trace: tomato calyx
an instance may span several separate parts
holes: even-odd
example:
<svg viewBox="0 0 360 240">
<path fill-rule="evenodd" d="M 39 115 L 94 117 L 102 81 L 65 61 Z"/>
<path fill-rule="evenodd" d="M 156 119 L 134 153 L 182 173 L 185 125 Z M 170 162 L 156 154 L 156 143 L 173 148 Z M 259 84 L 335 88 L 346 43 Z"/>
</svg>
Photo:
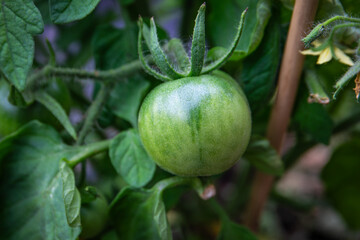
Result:
<svg viewBox="0 0 360 240">
<path fill-rule="evenodd" d="M 204 2 L 199 8 L 195 23 L 191 48 L 191 56 L 189 57 L 184 47 L 179 39 L 174 39 L 170 40 L 166 47 L 166 52 L 160 44 L 158 39 L 156 25 L 152 17 L 150 21 L 150 28 L 144 23 L 141 17 L 139 17 L 138 26 L 139 24 L 138 47 L 139 58 L 146 72 L 156 78 L 162 81 L 170 81 L 186 77 L 191 77 L 209 73 L 219 68 L 225 63 L 235 50 L 242 34 L 242 31 L 244 27 L 244 22 L 247 9 L 244 10 L 241 16 L 235 37 L 230 46 L 222 56 L 204 67 L 205 51 L 205 10 L 206 6 Z M 143 38 L 151 54 L 151 57 L 145 57 L 142 42 Z M 153 63 L 153 67 L 149 62 L 149 59 Z"/>
</svg>

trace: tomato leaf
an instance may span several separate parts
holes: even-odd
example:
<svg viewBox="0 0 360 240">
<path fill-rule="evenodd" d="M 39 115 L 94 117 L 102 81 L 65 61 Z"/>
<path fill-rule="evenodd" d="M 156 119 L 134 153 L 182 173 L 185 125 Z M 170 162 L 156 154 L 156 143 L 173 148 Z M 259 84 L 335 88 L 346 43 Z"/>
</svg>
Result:
<svg viewBox="0 0 360 240">
<path fill-rule="evenodd" d="M 43 23 L 41 15 L 39 11 L 31 0 L 0 0 L 0 61 L 0 70 L 5 76 L 18 90 L 22 90 L 25 88 L 27 75 L 32 65 L 34 54 L 34 42 L 31 35 L 40 34 L 43 30 Z"/>
<path fill-rule="evenodd" d="M 360 204 L 359 206 L 360 198 L 360 176 L 357 170 L 360 169 L 360 164 L 358 150 L 360 147 L 360 139 L 354 139 L 344 143 L 337 148 L 336 148 L 327 164 L 324 168 L 321 175 L 323 181 L 325 185 L 327 199 L 331 204 L 341 215 L 349 227 L 354 230 L 360 230 Z"/>
<path fill-rule="evenodd" d="M 239 19 L 242 12 L 244 10 L 248 7 L 247 17 L 246 17 L 242 36 L 237 46 L 236 51 L 239 55 L 242 58 L 248 55 L 255 50 L 263 37 L 265 28 L 271 14 L 271 10 L 270 8 L 271 4 L 269 0 L 222 0 L 224 1 L 210 0 L 210 5 L 211 11 L 209 15 L 208 26 L 210 36 L 214 46 L 218 46 L 227 47 L 228 44 L 231 43 L 234 35 L 234 23 Z"/>
<path fill-rule="evenodd" d="M 110 213 L 114 223 L 115 228 L 120 238 L 126 240 L 141 239 L 164 240 L 171 240 L 172 238 L 170 227 L 167 221 L 165 207 L 161 195 L 161 191 L 154 189 L 150 190 L 142 189 L 124 188 L 116 197 L 111 205 Z"/>
<path fill-rule="evenodd" d="M 257 240 L 257 238 L 250 230 L 245 227 L 238 224 L 237 224 L 230 219 L 227 213 L 222 207 L 216 200 L 213 199 L 208 202 L 211 204 L 211 208 L 219 215 L 221 222 L 221 229 L 219 234 L 217 238 L 217 240 L 231 240 L 235 239 L 248 240 Z"/>
<path fill-rule="evenodd" d="M 333 122 L 323 105 L 316 103 L 307 103 L 307 91 L 301 91 L 298 101 L 297 105 L 294 111 L 294 122 L 297 127 L 302 131 L 310 135 L 315 141 L 323 143 L 328 144 L 330 139 L 333 127 Z"/>
<path fill-rule="evenodd" d="M 150 87 L 150 83 L 144 79 L 141 75 L 136 75 L 132 77 L 132 78 L 125 82 L 116 84 L 114 88 L 110 93 L 110 97 L 107 104 L 116 116 L 126 120 L 131 123 L 133 127 L 137 127 L 138 115 L 138 111 L 142 100 L 148 91 Z"/>
<path fill-rule="evenodd" d="M 265 32 L 268 37 L 263 39 L 257 50 L 249 56 L 243 61 L 243 66 L 240 77 L 240 81 L 242 82 L 243 88 L 247 96 L 252 112 L 254 113 L 267 105 L 265 103 L 269 101 L 273 93 L 274 92 L 277 72 L 280 62 L 280 30 L 279 26 L 280 24 L 278 20 L 274 18 L 272 18 Z"/>
<path fill-rule="evenodd" d="M 137 59 L 137 30 L 136 26 L 130 26 L 124 29 L 116 29 L 110 26 L 105 26 L 98 29 L 95 34 L 92 43 L 97 67 L 100 69 L 109 69 L 121 66 L 127 62 L 132 60 Z M 143 75 L 137 74 L 126 81 L 117 83 L 116 84 L 110 94 L 109 100 L 106 105 L 116 116 L 126 120 L 131 123 L 133 127 L 137 127 L 137 120 L 138 110 L 141 102 L 150 87 L 150 83 L 144 79 Z M 101 116 L 105 119 L 104 112 Z M 116 51 L 116 55 L 112 54 Z"/>
<path fill-rule="evenodd" d="M 252 164 L 261 171 L 265 172 L 269 174 L 278 176 L 282 175 L 284 171 L 284 167 L 281 159 L 274 148 L 272 147 L 267 139 L 257 136 L 256 136 L 251 139 L 248 147 L 244 155 L 244 158 L 250 161 L 251 165 Z"/>
<path fill-rule="evenodd" d="M 92 12 L 97 5 L 100 1 L 101 0 L 49 0 L 50 6 L 50 14 L 51 20 L 55 23 L 59 24 L 62 23 L 66 23 L 81 19 L 85 17 Z"/>
<path fill-rule="evenodd" d="M 76 132 L 71 123 L 70 120 L 62 106 L 57 102 L 57 100 L 50 95 L 43 91 L 39 91 L 35 93 L 35 99 L 49 110 L 57 119 L 63 126 L 70 135 L 75 141 L 77 137 Z"/>
<path fill-rule="evenodd" d="M 109 152 L 111 161 L 114 167 L 119 174 L 123 177 L 126 182 L 135 187 L 141 187 L 148 183 L 152 178 L 155 171 L 155 164 L 146 152 L 141 142 L 138 132 L 134 129 L 130 129 L 119 134 L 112 141 Z"/>
<path fill-rule="evenodd" d="M 63 185 L 63 196 L 65 204 L 66 216 L 69 226 L 74 227 L 79 227 L 81 226 L 80 219 L 80 215 L 81 199 L 80 194 L 75 184 L 75 178 L 73 170 L 64 162 L 60 162 L 60 169 L 61 177 Z"/>
<path fill-rule="evenodd" d="M 228 219 L 222 219 L 222 223 L 221 230 L 217 238 L 217 240 L 231 240 L 235 239 L 248 240 L 257 240 L 257 238 L 250 230 L 245 227 L 235 223 Z"/>
<path fill-rule="evenodd" d="M 67 210 L 63 194 L 68 186 L 63 187 L 63 180 L 61 172 L 59 168 L 60 160 L 64 158 L 68 159 L 77 153 L 79 149 L 69 147 L 63 143 L 58 133 L 53 128 L 36 121 L 29 123 L 14 133 L 3 139 L 0 143 L 0 161 L 2 161 L 1 167 L 0 178 L 1 183 L 0 190 L 0 218 L 7 220 L 0 225 L 0 239 L 76 239 L 80 232 L 80 228 L 69 226 L 66 214 Z"/>
</svg>

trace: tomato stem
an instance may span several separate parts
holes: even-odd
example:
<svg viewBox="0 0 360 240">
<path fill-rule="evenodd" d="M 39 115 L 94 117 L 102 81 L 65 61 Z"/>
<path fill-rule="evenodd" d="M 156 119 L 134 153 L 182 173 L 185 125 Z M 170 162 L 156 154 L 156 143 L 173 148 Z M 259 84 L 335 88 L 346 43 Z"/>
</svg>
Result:
<svg viewBox="0 0 360 240">
<path fill-rule="evenodd" d="M 90 157 L 104 151 L 108 150 L 109 146 L 111 142 L 111 139 L 106 139 L 108 140 L 105 140 L 97 142 L 82 146 L 78 146 L 77 148 L 79 148 L 79 153 L 72 157 L 71 159 L 67 160 L 67 164 L 68 163 L 70 167 L 75 167 L 76 165 L 89 157 Z"/>
<path fill-rule="evenodd" d="M 199 178 L 182 177 L 176 176 L 174 177 L 168 178 L 160 181 L 156 184 L 154 185 L 152 189 L 156 189 L 157 190 L 160 192 L 162 192 L 167 189 L 173 187 L 181 185 L 189 185 L 193 187 L 197 192 L 200 196 L 202 194 L 204 189 L 201 182 Z"/>
<path fill-rule="evenodd" d="M 83 143 L 86 136 L 89 131 L 93 125 L 97 117 L 101 111 L 103 105 L 107 97 L 110 90 L 109 86 L 103 84 L 95 99 L 92 103 L 87 111 L 85 121 L 79 133 L 78 140 L 77 138 L 76 145 L 80 145 Z"/>
<path fill-rule="evenodd" d="M 36 88 L 37 80 L 50 76 L 61 77 L 75 77 L 81 79 L 92 79 L 100 81 L 112 82 L 119 81 L 125 81 L 125 77 L 129 76 L 138 72 L 142 69 L 141 63 L 138 59 L 134 61 L 116 68 L 104 71 L 99 70 L 89 71 L 80 69 L 72 68 L 54 67 L 56 66 L 47 65 L 37 72 L 32 75 L 28 78 L 28 86 L 31 88 Z"/>
</svg>

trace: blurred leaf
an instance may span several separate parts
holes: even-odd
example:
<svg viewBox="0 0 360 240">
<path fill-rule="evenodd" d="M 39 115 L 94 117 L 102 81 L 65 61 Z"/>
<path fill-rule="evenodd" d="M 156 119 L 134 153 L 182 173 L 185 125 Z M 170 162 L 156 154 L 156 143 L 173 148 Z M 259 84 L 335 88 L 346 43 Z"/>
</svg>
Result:
<svg viewBox="0 0 360 240">
<path fill-rule="evenodd" d="M 114 225 L 119 237 L 124 240 L 144 239 L 159 240 L 171 240 L 172 238 L 170 227 L 167 221 L 164 204 L 161 198 L 161 192 L 156 189 L 149 190 L 143 189 L 124 188 L 118 195 L 113 202 L 110 211 L 110 213 L 113 219 Z"/>
<path fill-rule="evenodd" d="M 280 47 L 280 34 L 279 21 L 273 16 L 265 32 L 266 38 L 264 38 L 258 49 L 243 61 L 243 66 L 240 77 L 240 81 L 243 83 L 244 89 L 250 105 L 252 112 L 253 113 L 267 105 L 265 103 L 269 101 L 275 89 L 277 72 L 280 62 L 280 56 L 281 52 Z"/>
<path fill-rule="evenodd" d="M 79 227 L 81 226 L 80 219 L 80 213 L 81 201 L 80 194 L 78 190 L 75 185 L 75 178 L 73 170 L 64 162 L 62 161 L 60 164 L 60 170 L 63 186 L 63 197 L 65 205 L 65 211 L 68 224 L 72 227 Z"/>
<path fill-rule="evenodd" d="M 220 232 L 217 238 L 217 240 L 231 240 L 235 239 L 248 240 L 257 240 L 257 238 L 250 230 L 245 227 L 241 225 L 237 224 L 230 219 L 227 213 L 223 208 L 215 199 L 211 199 L 208 203 L 211 204 L 211 208 L 218 214 L 221 220 L 221 227 Z"/>
<path fill-rule="evenodd" d="M 39 34 L 43 31 L 43 23 L 41 15 L 39 11 L 34 5 L 33 1 L 27 0 L 0 0 L 1 7 L 0 12 L 0 70 L 5 76 L 18 90 L 22 90 L 25 88 L 27 75 L 32 65 L 34 54 L 34 43 L 32 35 Z"/>
<path fill-rule="evenodd" d="M 62 143 L 60 136 L 53 128 L 35 121 L 33 121 L 7 137 L 0 142 L 0 160 L 2 160 L 0 178 L 1 183 L 0 190 L 0 218 L 7 220 L 0 225 L 0 238 L 7 239 L 76 239 L 81 229 L 77 227 L 69 227 L 66 215 L 66 209 L 63 195 L 64 191 L 63 182 L 59 168 L 60 160 L 64 158 L 69 158 L 78 153 L 78 149 L 70 147 Z"/>
<path fill-rule="evenodd" d="M 121 4 L 122 5 L 126 6 L 127 5 L 131 4 L 136 0 L 118 0 Z"/>
<path fill-rule="evenodd" d="M 70 135 L 72 138 L 76 140 L 77 138 L 76 132 L 71 123 L 70 120 L 62 106 L 57 102 L 58 101 L 44 91 L 36 91 L 35 96 L 36 100 L 48 109 L 59 121 Z"/>
<path fill-rule="evenodd" d="M 334 16 L 335 15 L 343 15 L 346 13 L 345 12 L 341 3 L 340 0 L 320 0 L 318 6 L 318 10 L 316 16 L 316 20 L 323 21 Z"/>
<path fill-rule="evenodd" d="M 333 122 L 323 105 L 316 103 L 307 103 L 307 96 L 306 91 L 301 91 L 296 108 L 294 110 L 294 123 L 298 126 L 300 130 L 309 134 L 315 141 L 323 143 L 328 144 L 330 139 L 333 127 Z"/>
<path fill-rule="evenodd" d="M 105 70 L 115 68 L 120 66 L 130 61 L 137 59 L 137 25 L 130 25 L 123 29 L 117 29 L 110 25 L 106 25 L 97 28 L 92 38 L 92 46 L 94 54 L 97 69 Z"/>
<path fill-rule="evenodd" d="M 247 240 L 257 240 L 257 238 L 250 230 L 245 227 L 235 223 L 229 220 L 222 219 L 222 225 L 221 230 L 217 239 L 218 240 L 232 240 L 236 239 Z"/>
<path fill-rule="evenodd" d="M 244 29 L 236 50 L 241 57 L 245 57 L 255 50 L 263 37 L 265 28 L 271 14 L 270 4 L 271 6 L 270 0 L 225 0 L 221 1 L 215 0 L 209 0 L 211 12 L 209 14 L 208 27 L 208 31 L 214 46 L 228 47 L 234 38 L 236 22 L 239 21 L 241 13 L 248 7 L 247 15 L 245 21 Z"/>
<path fill-rule="evenodd" d="M 360 145 L 360 139 L 355 139 L 344 143 L 335 149 L 329 161 L 322 171 L 322 177 L 326 190 L 326 195 L 329 201 L 333 206 L 341 215 L 347 224 L 351 229 L 358 230 L 360 229 L 360 185 L 360 176 L 358 173 L 358 169 L 360 169 L 359 153 Z"/>
<path fill-rule="evenodd" d="M 141 187 L 148 183 L 151 179 L 155 171 L 155 164 L 146 152 L 141 142 L 138 132 L 134 128 L 126 131 L 122 132 L 115 137 L 112 141 L 109 152 L 112 164 L 118 173 L 123 177 L 126 182 L 135 187 Z"/>
<path fill-rule="evenodd" d="M 270 144 L 266 138 L 258 136 L 253 136 L 250 142 L 244 155 L 244 158 L 250 161 L 251 165 L 252 164 L 261 171 L 269 174 L 278 176 L 282 175 L 284 171 L 284 167 L 281 159 L 274 148 Z"/>
<path fill-rule="evenodd" d="M 12 86 L 10 88 L 10 93 L 8 97 L 8 102 L 9 102 L 15 106 L 21 107 L 25 107 L 29 104 L 27 102 L 21 93 L 16 87 Z"/>
<path fill-rule="evenodd" d="M 100 1 L 101 0 L 49 0 L 50 6 L 50 16 L 52 21 L 57 24 L 66 23 L 81 19 L 85 17 L 92 12 L 97 5 Z"/>
<path fill-rule="evenodd" d="M 134 24 L 124 29 L 116 29 L 111 26 L 100 27 L 96 32 L 93 39 L 93 48 L 97 67 L 101 69 L 109 69 L 118 67 L 130 61 L 137 59 L 137 28 Z M 125 81 L 116 83 L 116 84 L 110 94 L 110 97 L 106 106 L 117 116 L 130 122 L 133 127 L 137 127 L 137 117 L 140 104 L 143 98 L 150 87 L 150 83 L 141 75 L 137 74 Z M 111 114 L 103 112 L 101 118 L 104 123 L 111 121 Z M 117 54 L 113 55 L 115 51 Z"/>
<path fill-rule="evenodd" d="M 144 79 L 141 75 L 136 75 L 131 77 L 128 81 L 116 84 L 113 90 L 111 91 L 109 100 L 107 104 L 116 116 L 126 120 L 130 122 L 133 127 L 137 127 L 138 111 L 142 100 L 148 91 L 150 86 L 150 83 Z"/>
<path fill-rule="evenodd" d="M 7 135 L 11 133 L 21 126 L 25 121 L 25 120 L 22 115 L 23 112 L 18 108 L 13 105 L 9 102 L 7 97 L 9 93 L 10 89 L 10 86 L 4 81 L 0 81 L 0 138 Z"/>
<path fill-rule="evenodd" d="M 345 12 L 351 16 L 357 16 L 355 15 L 359 14 L 360 10 L 360 5 L 358 4 L 354 4 L 354 1 L 352 0 L 341 0 L 341 3 L 343 7 L 345 10 Z"/>
</svg>

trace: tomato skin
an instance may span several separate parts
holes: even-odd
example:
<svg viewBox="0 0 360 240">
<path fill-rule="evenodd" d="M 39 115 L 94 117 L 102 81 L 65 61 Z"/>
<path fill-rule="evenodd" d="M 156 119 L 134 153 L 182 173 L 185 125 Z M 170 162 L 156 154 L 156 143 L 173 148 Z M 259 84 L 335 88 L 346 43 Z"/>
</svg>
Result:
<svg viewBox="0 0 360 240">
<path fill-rule="evenodd" d="M 80 235 L 80 239 L 87 239 L 92 238 L 96 236 L 103 230 L 107 223 L 108 215 L 108 205 L 106 199 L 102 196 L 98 196 L 95 200 L 89 203 L 82 204 L 81 209 L 81 219 L 82 231 Z"/>
<path fill-rule="evenodd" d="M 164 83 L 155 88 L 144 100 L 139 113 L 139 131 L 144 147 L 156 163 L 162 168 L 174 174 L 181 176 L 207 176 L 221 173 L 234 165 L 244 152 L 249 142 L 251 131 L 251 115 L 248 103 L 244 94 L 239 86 L 231 77 L 224 73 L 217 71 L 212 74 L 186 78 Z"/>
</svg>

